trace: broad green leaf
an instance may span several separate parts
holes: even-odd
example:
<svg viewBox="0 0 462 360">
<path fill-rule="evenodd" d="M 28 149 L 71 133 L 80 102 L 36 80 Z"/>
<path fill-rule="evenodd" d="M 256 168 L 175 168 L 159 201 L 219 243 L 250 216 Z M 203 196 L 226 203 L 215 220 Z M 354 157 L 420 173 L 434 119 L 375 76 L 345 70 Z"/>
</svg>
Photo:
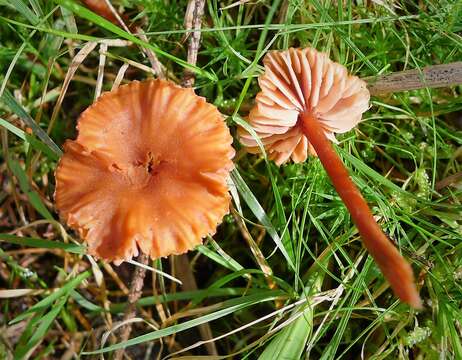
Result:
<svg viewBox="0 0 462 360">
<path fill-rule="evenodd" d="M 314 304 L 310 304 L 310 297 L 320 292 L 324 278 L 326 273 L 320 269 L 313 272 L 308 281 L 301 296 L 306 297 L 307 302 L 299 306 L 292 312 L 292 316 L 298 316 L 298 318 L 288 325 L 276 335 L 265 349 L 258 360 L 270 360 L 274 359 L 295 360 L 303 359 L 302 355 L 313 330 Z M 322 260 L 322 265 L 327 265 L 328 259 L 326 258 Z"/>
<path fill-rule="evenodd" d="M 258 359 L 263 360 L 283 359 L 284 360 L 299 360 L 303 358 L 302 356 L 307 341 L 312 332 L 313 326 L 313 307 L 309 304 L 305 304 L 303 308 L 296 311 L 295 314 L 302 312 L 296 320 L 287 326 L 276 335 L 265 349 Z"/>
</svg>

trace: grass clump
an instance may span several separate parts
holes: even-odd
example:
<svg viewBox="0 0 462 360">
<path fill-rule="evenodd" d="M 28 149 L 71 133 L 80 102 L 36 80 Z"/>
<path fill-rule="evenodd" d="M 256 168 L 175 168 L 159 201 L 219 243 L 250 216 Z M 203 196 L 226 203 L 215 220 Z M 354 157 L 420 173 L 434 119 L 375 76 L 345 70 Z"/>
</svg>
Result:
<svg viewBox="0 0 462 360">
<path fill-rule="evenodd" d="M 133 324 L 132 339 L 121 345 L 110 331 L 123 316 L 132 264 L 114 266 L 88 258 L 76 235 L 61 224 L 53 208 L 54 172 L 64 139 L 74 138 L 76 117 L 95 99 L 100 51 L 104 43 L 108 44 L 102 90 L 110 90 L 123 64 L 129 64 L 122 81 L 153 77 L 149 60 L 139 48 L 153 50 L 171 81 L 180 82 L 185 67 L 196 73 L 196 92 L 221 109 L 233 133 L 246 116 L 259 89 L 256 79 L 262 70 L 260 60 L 268 50 L 310 46 L 326 52 L 358 76 L 365 77 L 461 60 L 462 7 L 458 1 L 392 2 L 363 2 L 279 1 L 239 2 L 210 0 L 206 2 L 197 65 L 187 65 L 187 40 L 183 22 L 188 2 L 111 1 L 130 24 L 138 24 L 149 38 L 148 44 L 68 0 L 0 1 L 0 138 L 0 329 L 0 358 L 84 358 L 89 353 L 131 345 L 126 353 L 133 358 L 159 358 L 182 351 L 181 355 L 213 355 L 213 347 L 199 343 L 213 338 L 216 352 L 226 358 L 248 359 L 303 358 L 323 359 L 372 358 L 462 358 L 462 285 L 461 186 L 462 106 L 461 87 L 415 90 L 372 98 L 371 106 L 359 128 L 340 137 L 337 149 L 386 232 L 412 264 L 426 309 L 417 313 L 396 301 L 375 264 L 365 252 L 348 214 L 318 160 L 312 157 L 304 164 L 289 164 L 280 168 L 262 158 L 245 154 L 236 139 L 236 168 L 232 175 L 233 208 L 216 235 L 188 256 L 198 288 L 188 290 L 150 271 L 138 307 L 141 320 Z M 175 260 L 163 259 L 149 265 L 176 276 Z M 111 45 L 115 38 L 137 43 Z M 200 329 L 206 323 L 211 331 L 207 338 Z M 75 65 L 76 73 L 66 76 Z"/>
</svg>

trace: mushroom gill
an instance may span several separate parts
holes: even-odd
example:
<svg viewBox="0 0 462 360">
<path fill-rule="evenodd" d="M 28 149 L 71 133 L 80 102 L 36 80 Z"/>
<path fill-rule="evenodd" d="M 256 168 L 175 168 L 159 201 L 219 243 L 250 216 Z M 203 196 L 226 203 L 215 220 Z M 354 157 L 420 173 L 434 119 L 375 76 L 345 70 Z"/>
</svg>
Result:
<svg viewBox="0 0 462 360">
<path fill-rule="evenodd" d="M 309 153 L 316 156 L 316 152 L 303 132 L 300 114 L 309 113 L 315 116 L 323 129 L 327 138 L 332 141 L 336 141 L 334 133 L 344 133 L 350 130 L 360 122 L 362 115 L 369 107 L 369 93 L 364 82 L 355 76 L 349 75 L 345 67 L 330 60 L 327 55 L 311 48 L 303 49 L 291 49 L 287 51 L 272 51 L 264 59 L 265 73 L 259 77 L 259 84 L 262 90 L 256 97 L 256 104 L 249 114 L 248 121 L 263 143 L 270 158 L 280 165 L 291 159 L 297 163 L 305 161 Z M 252 153 L 258 153 L 259 149 L 256 140 L 245 129 L 239 128 L 240 142 Z"/>
</svg>

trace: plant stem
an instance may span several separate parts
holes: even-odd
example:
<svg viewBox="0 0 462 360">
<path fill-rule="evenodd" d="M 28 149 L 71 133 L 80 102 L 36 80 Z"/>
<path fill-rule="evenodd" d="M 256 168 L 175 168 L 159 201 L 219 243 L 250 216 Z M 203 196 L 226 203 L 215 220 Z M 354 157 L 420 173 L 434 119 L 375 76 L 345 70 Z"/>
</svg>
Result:
<svg viewBox="0 0 462 360">
<path fill-rule="evenodd" d="M 300 118 L 303 131 L 316 151 L 319 158 L 339 195 L 345 204 L 362 238 L 364 245 L 376 262 L 395 293 L 400 299 L 415 308 L 421 308 L 422 304 L 415 285 L 412 269 L 406 261 L 383 232 L 375 220 L 367 203 L 351 179 L 344 165 L 327 138 L 319 121 L 311 113 L 305 112 Z"/>
<path fill-rule="evenodd" d="M 380 95 L 417 89 L 436 88 L 458 85 L 462 83 L 462 62 L 455 62 L 453 63 L 427 66 L 421 69 L 416 69 L 394 72 L 390 74 L 373 77 L 363 78 L 368 84 L 368 89 L 372 95 Z"/>
<path fill-rule="evenodd" d="M 137 266 L 134 270 L 131 282 L 129 295 L 128 298 L 128 303 L 124 315 L 123 320 L 124 322 L 131 319 L 135 317 L 136 313 L 136 303 L 141 298 L 142 292 L 146 271 L 145 267 Z M 120 336 L 120 342 L 126 342 L 129 338 L 132 328 L 130 323 L 122 328 Z M 144 265 L 147 265 L 149 261 L 149 256 L 143 253 L 138 256 L 138 262 Z M 117 350 L 114 356 L 114 360 L 122 360 L 124 353 L 124 348 Z"/>
</svg>

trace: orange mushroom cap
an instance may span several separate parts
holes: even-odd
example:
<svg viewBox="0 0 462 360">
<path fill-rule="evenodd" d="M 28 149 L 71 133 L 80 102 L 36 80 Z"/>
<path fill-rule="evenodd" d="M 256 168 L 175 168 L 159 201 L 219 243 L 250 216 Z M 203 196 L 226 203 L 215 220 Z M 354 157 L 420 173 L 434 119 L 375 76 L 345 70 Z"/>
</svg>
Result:
<svg viewBox="0 0 462 360">
<path fill-rule="evenodd" d="M 248 116 L 248 121 L 259 137 L 265 148 L 270 158 L 280 165 L 291 159 L 295 162 L 302 162 L 306 160 L 308 153 L 316 154 L 303 132 L 299 114 L 308 112 L 317 118 L 324 130 L 327 138 L 332 141 L 336 141 L 334 133 L 343 133 L 349 131 L 361 121 L 362 113 L 368 109 L 370 95 L 366 87 L 366 83 L 356 76 L 349 75 L 347 70 L 344 66 L 330 60 L 326 54 L 311 48 L 303 49 L 291 49 L 284 51 L 274 51 L 267 54 L 263 61 L 265 69 L 265 73 L 259 77 L 259 84 L 262 90 L 256 97 L 256 104 Z M 260 153 L 257 141 L 243 128 L 239 128 L 238 133 L 242 144 L 252 153 Z"/>
<path fill-rule="evenodd" d="M 226 181 L 233 166 L 231 159 L 234 155 L 231 136 L 218 110 L 203 98 L 195 95 L 192 89 L 184 89 L 162 79 L 141 82 L 135 81 L 103 95 L 91 106 L 81 114 L 78 123 L 79 134 L 75 141 L 67 140 L 64 146 L 65 153 L 59 162 L 56 174 L 56 204 L 61 216 L 87 241 L 89 253 L 105 260 L 120 262 L 138 254 L 138 249 L 154 258 L 183 253 L 197 246 L 206 235 L 215 233 L 217 226 L 229 209 L 230 198 Z"/>
</svg>

